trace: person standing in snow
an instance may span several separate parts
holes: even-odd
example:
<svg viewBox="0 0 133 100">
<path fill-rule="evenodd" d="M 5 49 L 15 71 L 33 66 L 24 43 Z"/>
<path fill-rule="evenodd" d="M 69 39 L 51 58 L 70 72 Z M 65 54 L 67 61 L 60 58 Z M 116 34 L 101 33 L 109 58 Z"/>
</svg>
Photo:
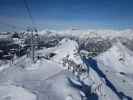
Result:
<svg viewBox="0 0 133 100">
<path fill-rule="evenodd" d="M 14 54 L 10 53 L 9 52 L 10 58 L 10 64 L 13 64 L 14 58 Z"/>
<path fill-rule="evenodd" d="M 30 57 L 30 49 L 28 47 L 27 51 L 26 55 L 28 56 L 26 57 Z"/>
</svg>

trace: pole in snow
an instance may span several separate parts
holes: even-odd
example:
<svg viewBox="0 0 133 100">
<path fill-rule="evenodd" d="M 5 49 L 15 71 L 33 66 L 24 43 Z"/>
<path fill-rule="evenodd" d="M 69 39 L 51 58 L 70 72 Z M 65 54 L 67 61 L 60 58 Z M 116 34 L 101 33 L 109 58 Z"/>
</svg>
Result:
<svg viewBox="0 0 133 100">
<path fill-rule="evenodd" d="M 28 26 L 27 32 L 29 33 L 30 31 L 31 37 L 30 43 L 31 53 L 30 53 L 33 63 L 35 63 L 35 51 L 34 38 L 34 29 L 33 28 L 29 28 Z"/>
</svg>

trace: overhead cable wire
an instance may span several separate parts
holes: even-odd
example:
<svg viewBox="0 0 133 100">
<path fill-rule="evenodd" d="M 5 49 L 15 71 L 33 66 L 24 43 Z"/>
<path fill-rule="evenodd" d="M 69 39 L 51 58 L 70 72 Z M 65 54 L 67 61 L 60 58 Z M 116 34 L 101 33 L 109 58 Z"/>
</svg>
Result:
<svg viewBox="0 0 133 100">
<path fill-rule="evenodd" d="M 24 2 L 25 7 L 28 13 L 28 15 L 31 21 L 32 27 L 35 28 L 35 21 L 33 19 L 29 6 L 27 0 L 23 0 Z"/>
</svg>

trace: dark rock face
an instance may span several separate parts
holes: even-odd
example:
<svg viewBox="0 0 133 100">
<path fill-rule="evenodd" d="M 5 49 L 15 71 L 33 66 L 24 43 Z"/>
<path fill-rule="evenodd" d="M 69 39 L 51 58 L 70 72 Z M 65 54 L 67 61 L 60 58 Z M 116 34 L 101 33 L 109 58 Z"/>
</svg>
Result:
<svg viewBox="0 0 133 100">
<path fill-rule="evenodd" d="M 70 86 L 74 87 L 74 88 L 78 89 L 84 93 L 85 94 L 85 98 L 87 98 L 84 100 L 98 100 L 98 95 L 94 93 L 91 92 L 91 86 L 86 85 L 83 81 L 77 80 L 79 81 L 81 85 L 80 85 L 73 83 L 71 79 L 69 77 L 68 80 L 70 84 Z M 84 98 L 82 95 L 81 98 Z"/>
</svg>

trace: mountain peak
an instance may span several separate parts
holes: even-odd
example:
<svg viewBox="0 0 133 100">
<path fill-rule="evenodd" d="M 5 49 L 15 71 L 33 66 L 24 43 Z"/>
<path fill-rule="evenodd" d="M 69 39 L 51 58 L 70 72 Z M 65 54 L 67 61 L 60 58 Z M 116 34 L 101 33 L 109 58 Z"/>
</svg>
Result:
<svg viewBox="0 0 133 100">
<path fill-rule="evenodd" d="M 121 43 L 119 42 L 118 42 L 114 44 L 110 49 L 105 52 L 101 54 L 97 57 L 97 60 L 101 62 L 106 66 L 109 66 L 115 69 L 116 71 L 121 72 L 129 73 L 133 73 L 133 67 L 132 69 L 133 61 L 132 63 L 133 56 L 133 52 L 130 50 L 125 46 Z"/>
</svg>

